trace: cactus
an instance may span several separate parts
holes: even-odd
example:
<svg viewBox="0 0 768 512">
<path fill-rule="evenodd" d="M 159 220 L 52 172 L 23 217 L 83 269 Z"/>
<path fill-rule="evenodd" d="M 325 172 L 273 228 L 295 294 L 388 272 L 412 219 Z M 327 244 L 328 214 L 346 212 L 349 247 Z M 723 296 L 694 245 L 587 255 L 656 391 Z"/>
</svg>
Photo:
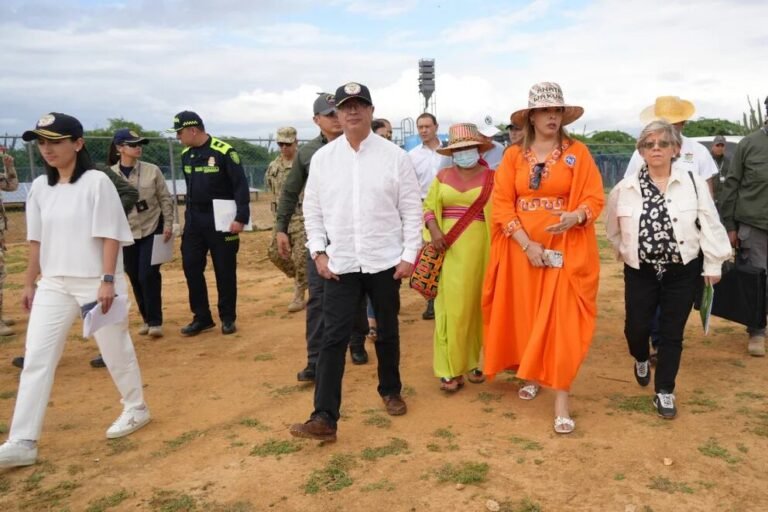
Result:
<svg viewBox="0 0 768 512">
<path fill-rule="evenodd" d="M 754 107 L 748 95 L 747 100 L 749 107 L 749 113 L 745 112 L 743 114 L 742 127 L 745 135 L 750 133 L 762 127 L 764 123 L 764 120 L 762 110 L 759 106 L 761 102 L 759 97 L 755 99 L 758 106 L 757 111 Z M 766 100 L 766 107 L 768 110 L 768 97 Z"/>
</svg>

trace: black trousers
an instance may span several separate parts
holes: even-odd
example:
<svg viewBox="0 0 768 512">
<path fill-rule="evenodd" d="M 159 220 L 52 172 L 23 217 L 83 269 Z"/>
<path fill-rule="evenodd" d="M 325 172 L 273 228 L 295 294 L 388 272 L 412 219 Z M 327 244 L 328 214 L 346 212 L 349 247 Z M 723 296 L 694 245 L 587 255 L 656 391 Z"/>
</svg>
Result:
<svg viewBox="0 0 768 512">
<path fill-rule="evenodd" d="M 207 262 L 207 255 L 210 250 L 215 274 L 218 294 L 218 313 L 222 322 L 235 322 L 236 315 L 237 282 L 236 278 L 237 254 L 239 247 L 239 235 L 230 233 L 219 232 L 215 231 L 213 213 L 205 211 L 197 211 L 188 207 L 185 216 L 185 224 L 181 246 L 183 268 L 188 287 L 190 307 L 195 319 L 207 324 L 212 320 L 204 272 Z"/>
<path fill-rule="evenodd" d="M 150 326 L 161 326 L 163 322 L 162 309 L 162 279 L 160 271 L 160 265 L 151 265 L 152 250 L 154 234 L 134 241 L 134 245 L 123 247 L 123 254 L 124 269 L 130 280 L 138 307 L 144 322 Z"/>
<path fill-rule="evenodd" d="M 323 303 L 325 280 L 317 272 L 315 263 L 308 255 L 307 262 L 308 299 L 306 307 L 306 330 L 307 360 L 309 365 L 316 365 L 318 357 L 323 341 L 324 330 L 323 309 Z M 363 347 L 368 330 L 368 326 L 364 300 L 359 314 L 356 319 L 350 339 L 350 346 L 353 350 Z"/>
<path fill-rule="evenodd" d="M 631 355 L 638 361 L 647 361 L 650 355 L 648 341 L 654 316 L 658 307 L 660 311 L 658 355 L 654 383 L 656 392 L 664 391 L 670 393 L 675 390 L 675 380 L 680 366 L 684 328 L 693 305 L 701 270 L 701 262 L 697 258 L 686 265 L 678 264 L 668 265 L 661 280 L 657 279 L 656 269 L 650 264 L 641 264 L 639 270 L 624 265 L 625 299 L 625 334 Z"/>
<path fill-rule="evenodd" d="M 378 363 L 378 393 L 382 396 L 400 394 L 402 386 L 399 371 L 400 349 L 398 316 L 400 304 L 400 280 L 392 279 L 396 269 L 392 268 L 375 274 L 351 273 L 340 275 L 338 280 L 325 280 L 323 310 L 325 332 L 317 363 L 316 373 L 313 417 L 319 416 L 334 426 L 339 418 L 346 351 L 354 325 L 360 315 L 360 305 L 365 303 L 365 294 L 371 299 L 376 315 L 378 334 L 375 347 Z"/>
</svg>

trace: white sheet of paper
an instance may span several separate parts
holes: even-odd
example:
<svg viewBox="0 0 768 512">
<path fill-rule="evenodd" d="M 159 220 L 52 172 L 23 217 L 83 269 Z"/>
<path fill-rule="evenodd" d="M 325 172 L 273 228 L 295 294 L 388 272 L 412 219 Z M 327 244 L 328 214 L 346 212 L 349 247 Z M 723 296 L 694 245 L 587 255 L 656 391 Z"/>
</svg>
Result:
<svg viewBox="0 0 768 512">
<path fill-rule="evenodd" d="M 155 234 L 153 240 L 151 261 L 151 265 L 156 265 L 171 261 L 173 257 L 173 245 L 175 236 L 171 236 L 168 242 L 164 242 L 164 235 L 160 234 Z"/>
<path fill-rule="evenodd" d="M 99 303 L 89 311 L 84 318 L 83 323 L 83 337 L 87 338 L 100 329 L 105 326 L 118 323 L 123 321 L 127 318 L 128 312 L 128 300 L 126 295 L 119 295 L 114 298 L 112 305 L 106 314 L 102 313 L 101 306 Z"/>
<path fill-rule="evenodd" d="M 225 232 L 229 232 L 230 225 L 234 221 L 236 214 L 236 202 L 233 200 L 213 199 L 213 211 L 216 231 Z M 249 216 L 249 221 L 244 228 L 245 231 L 253 231 L 252 220 Z"/>
</svg>

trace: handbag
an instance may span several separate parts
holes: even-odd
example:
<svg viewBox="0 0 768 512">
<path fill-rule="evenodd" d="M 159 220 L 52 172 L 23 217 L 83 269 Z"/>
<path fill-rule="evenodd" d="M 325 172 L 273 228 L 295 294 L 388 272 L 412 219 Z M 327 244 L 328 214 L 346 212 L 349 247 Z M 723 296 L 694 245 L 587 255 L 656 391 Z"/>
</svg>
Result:
<svg viewBox="0 0 768 512">
<path fill-rule="evenodd" d="M 410 287 L 427 299 L 433 299 L 437 296 L 440 274 L 445 255 L 445 250 L 437 250 L 430 242 L 423 246 L 418 255 L 414 264 L 414 269 L 409 282 Z M 493 176 L 492 172 L 487 172 L 481 193 L 478 197 L 445 236 L 446 249 L 451 246 L 471 223 L 476 215 L 484 208 L 490 196 L 493 183 Z"/>
</svg>

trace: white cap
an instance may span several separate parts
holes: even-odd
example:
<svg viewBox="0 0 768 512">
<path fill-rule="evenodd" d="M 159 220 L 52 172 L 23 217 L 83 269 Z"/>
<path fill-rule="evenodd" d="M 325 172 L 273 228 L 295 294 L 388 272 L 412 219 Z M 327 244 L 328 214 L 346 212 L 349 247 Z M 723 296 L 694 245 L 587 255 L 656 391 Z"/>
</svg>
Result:
<svg viewBox="0 0 768 512">
<path fill-rule="evenodd" d="M 486 115 L 482 121 L 477 124 L 478 131 L 482 134 L 487 137 L 492 137 L 498 133 L 499 133 L 499 129 L 493 124 L 493 119 L 490 115 Z"/>
</svg>

